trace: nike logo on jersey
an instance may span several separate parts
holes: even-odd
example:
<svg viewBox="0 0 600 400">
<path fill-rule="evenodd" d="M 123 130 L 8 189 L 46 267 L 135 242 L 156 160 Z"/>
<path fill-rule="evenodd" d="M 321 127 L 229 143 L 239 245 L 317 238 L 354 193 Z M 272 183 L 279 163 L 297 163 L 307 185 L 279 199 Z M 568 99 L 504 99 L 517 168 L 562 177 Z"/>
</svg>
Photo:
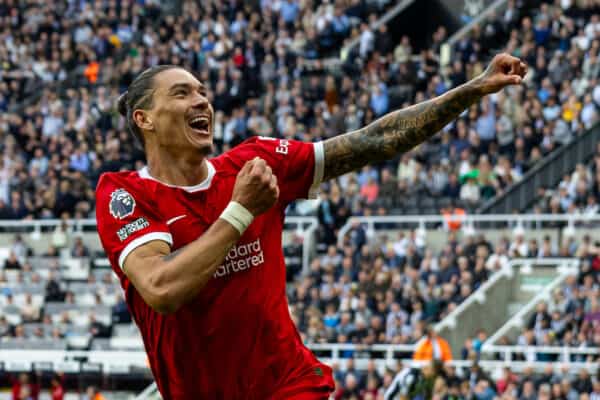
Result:
<svg viewBox="0 0 600 400">
<path fill-rule="evenodd" d="M 187 215 L 184 214 L 184 215 L 177 216 L 168 220 L 167 220 L 166 224 L 169 225 L 170 225 L 175 222 L 186 217 Z"/>
</svg>

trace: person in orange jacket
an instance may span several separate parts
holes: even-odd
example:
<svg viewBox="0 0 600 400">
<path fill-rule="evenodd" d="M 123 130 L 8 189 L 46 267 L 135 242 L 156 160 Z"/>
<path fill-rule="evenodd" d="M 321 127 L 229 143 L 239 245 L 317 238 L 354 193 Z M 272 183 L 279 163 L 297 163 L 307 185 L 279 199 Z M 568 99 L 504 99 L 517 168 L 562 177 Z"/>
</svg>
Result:
<svg viewBox="0 0 600 400">
<path fill-rule="evenodd" d="M 86 400 L 105 400 L 105 398 L 96 387 L 92 386 L 87 387 L 86 396 L 83 397 Z"/>
<path fill-rule="evenodd" d="M 432 326 L 427 327 L 427 334 L 420 340 L 416 344 L 413 360 L 418 361 L 423 361 L 440 360 L 445 362 L 452 360 L 452 351 L 450 346 L 446 340 L 439 336 L 437 334 Z"/>
</svg>

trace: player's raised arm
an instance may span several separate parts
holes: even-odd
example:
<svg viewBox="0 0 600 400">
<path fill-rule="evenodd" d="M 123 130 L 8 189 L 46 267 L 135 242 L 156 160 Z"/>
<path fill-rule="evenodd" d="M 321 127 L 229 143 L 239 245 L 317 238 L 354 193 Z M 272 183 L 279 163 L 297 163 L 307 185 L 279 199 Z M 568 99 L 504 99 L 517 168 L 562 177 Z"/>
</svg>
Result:
<svg viewBox="0 0 600 400">
<path fill-rule="evenodd" d="M 192 300 L 211 278 L 231 248 L 235 244 L 254 217 L 270 209 L 276 202 L 279 196 L 279 190 L 276 177 L 264 160 L 257 158 L 247 162 L 238 174 L 233 191 L 230 205 L 202 236 L 189 244 L 171 253 L 168 245 L 165 241 L 155 240 L 138 247 L 130 253 L 124 261 L 123 270 L 147 304 L 157 311 L 163 313 L 175 312 L 179 307 Z"/>
<path fill-rule="evenodd" d="M 526 65 L 518 59 L 507 54 L 498 54 L 491 62 L 482 75 L 434 99 L 417 104 L 410 107 L 389 113 L 363 128 L 324 141 L 324 179 L 331 179 L 357 169 L 370 163 L 391 159 L 400 153 L 408 151 L 433 136 L 467 108 L 488 94 L 496 92 L 508 85 L 520 84 L 527 70 Z"/>
</svg>

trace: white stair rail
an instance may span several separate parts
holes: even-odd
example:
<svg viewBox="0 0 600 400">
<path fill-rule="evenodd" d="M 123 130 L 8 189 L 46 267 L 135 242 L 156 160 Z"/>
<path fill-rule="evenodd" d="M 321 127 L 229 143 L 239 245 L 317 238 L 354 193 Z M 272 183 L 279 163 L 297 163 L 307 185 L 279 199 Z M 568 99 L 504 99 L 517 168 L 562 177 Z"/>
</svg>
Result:
<svg viewBox="0 0 600 400">
<path fill-rule="evenodd" d="M 550 299 L 552 291 L 563 283 L 568 276 L 576 275 L 578 271 L 579 260 L 575 259 L 570 259 L 562 263 L 557 267 L 558 276 L 552 282 L 547 285 L 513 316 L 499 329 L 482 344 L 482 352 L 487 354 L 500 352 L 504 352 L 508 357 L 511 353 L 538 352 L 557 354 L 565 353 L 564 347 L 532 346 L 499 346 L 495 345 L 499 339 L 505 335 L 513 328 L 523 326 L 525 317 L 528 313 L 532 312 L 539 303 Z M 569 348 L 568 352 L 574 354 L 599 354 L 598 349 L 589 348 L 589 349 L 576 348 Z"/>
<path fill-rule="evenodd" d="M 560 266 L 565 265 L 578 264 L 577 260 L 570 258 L 546 258 L 542 259 L 534 258 L 517 258 L 509 261 L 505 267 L 496 272 L 465 300 L 460 304 L 449 314 L 443 319 L 435 325 L 435 330 L 439 332 L 446 327 L 451 329 L 456 327 L 456 321 L 457 317 L 470 307 L 473 303 L 478 302 L 481 304 L 486 301 L 486 292 L 498 282 L 502 277 L 512 278 L 514 275 L 514 270 L 517 266 L 521 266 L 521 269 L 526 269 L 531 267 L 531 265 L 544 266 L 558 266 L 557 271 L 562 271 Z"/>
<path fill-rule="evenodd" d="M 156 396 L 158 391 L 157 387 L 156 382 L 154 382 L 151 384 L 143 391 L 137 396 L 133 399 L 136 400 L 146 400 L 151 398 L 151 396 Z"/>
<path fill-rule="evenodd" d="M 440 60 L 442 60 L 442 65 L 446 65 L 445 61 L 450 59 L 453 46 L 460 40 L 471 32 L 478 25 L 501 7 L 507 3 L 507 0 L 497 0 L 491 4 L 480 14 L 474 18 L 469 23 L 465 25 L 452 35 L 448 39 L 445 43 L 443 43 L 440 49 Z"/>
</svg>

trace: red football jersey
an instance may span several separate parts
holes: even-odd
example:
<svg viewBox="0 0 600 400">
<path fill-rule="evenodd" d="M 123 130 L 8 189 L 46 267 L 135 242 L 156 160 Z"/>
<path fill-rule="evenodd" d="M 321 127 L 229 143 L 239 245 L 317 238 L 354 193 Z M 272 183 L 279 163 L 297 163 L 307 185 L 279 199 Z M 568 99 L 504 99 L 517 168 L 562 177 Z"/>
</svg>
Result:
<svg viewBox="0 0 600 400">
<path fill-rule="evenodd" d="M 323 143 L 304 143 L 296 141 L 254 137 L 218 157 L 208 160 L 208 178 L 197 186 L 179 187 L 159 182 L 150 176 L 147 170 L 103 174 L 97 186 L 97 219 L 99 236 L 113 268 L 120 279 L 129 308 L 141 332 L 154 377 L 164 399 L 284 399 L 304 387 L 325 391 L 333 389 L 331 370 L 319 362 L 308 349 L 304 347 L 289 314 L 285 289 L 285 268 L 282 250 L 282 235 L 285 206 L 294 199 L 313 197 L 323 177 Z M 271 166 L 278 179 L 280 198 L 277 205 L 255 219 L 215 272 L 213 277 L 194 300 L 170 315 L 159 314 L 147 305 L 122 271 L 124 260 L 136 247 L 153 240 L 162 240 L 168 243 L 173 251 L 197 239 L 215 222 L 230 200 L 237 174 L 244 164 L 258 155 Z"/>
</svg>

